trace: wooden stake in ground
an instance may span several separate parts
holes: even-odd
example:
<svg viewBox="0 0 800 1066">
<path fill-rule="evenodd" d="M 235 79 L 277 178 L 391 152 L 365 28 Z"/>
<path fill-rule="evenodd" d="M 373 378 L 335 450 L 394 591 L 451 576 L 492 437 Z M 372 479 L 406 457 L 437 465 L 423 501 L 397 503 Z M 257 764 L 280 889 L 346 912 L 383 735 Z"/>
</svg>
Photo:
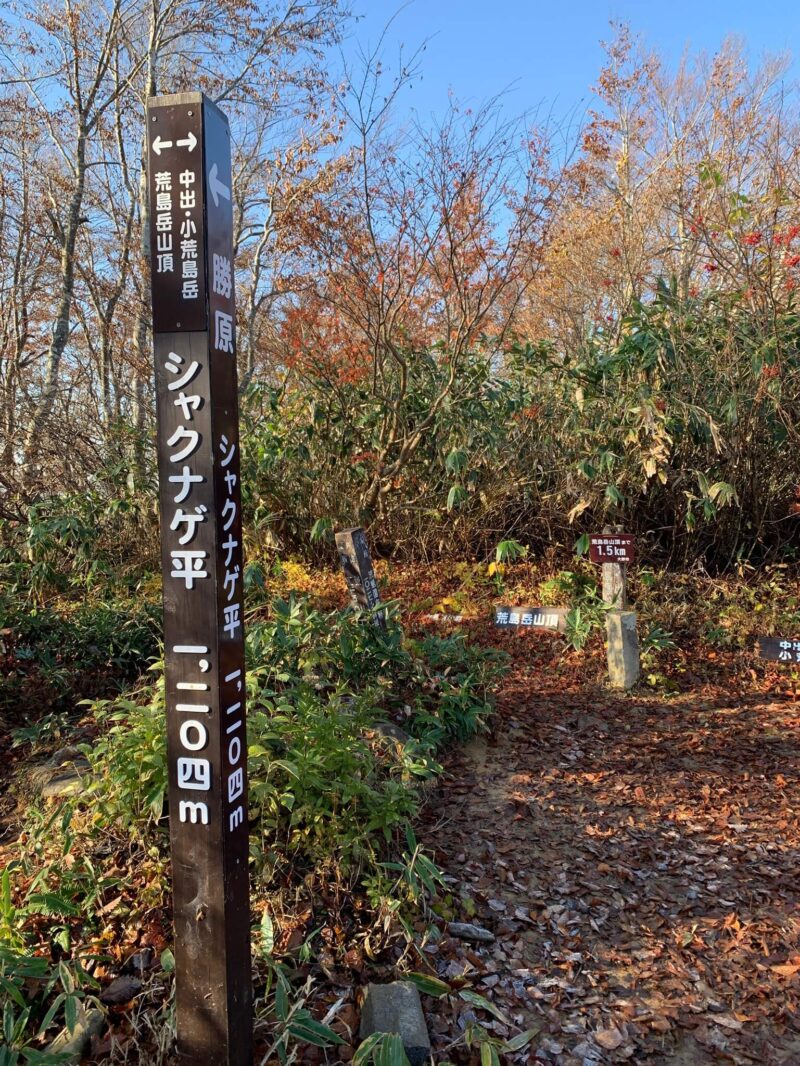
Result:
<svg viewBox="0 0 800 1066">
<path fill-rule="evenodd" d="M 374 611 L 372 616 L 376 625 L 385 626 L 385 612 L 373 610 L 381 604 L 380 595 L 365 533 L 362 528 L 357 527 L 337 532 L 335 538 L 344 575 L 350 594 L 352 606 L 357 609 Z"/>
<path fill-rule="evenodd" d="M 627 563 L 605 562 L 602 566 L 602 590 L 604 602 L 611 605 L 616 609 L 624 609 L 627 605 Z"/>
<path fill-rule="evenodd" d="M 208 1066 L 248 1066 L 252 1061 L 252 987 L 251 983 L 243 611 L 243 571 L 234 295 L 230 133 L 226 117 L 199 92 L 152 98 L 148 104 L 148 171 L 151 223 L 152 300 L 157 399 L 170 821 L 175 932 L 177 1037 L 181 1062 Z"/>
</svg>

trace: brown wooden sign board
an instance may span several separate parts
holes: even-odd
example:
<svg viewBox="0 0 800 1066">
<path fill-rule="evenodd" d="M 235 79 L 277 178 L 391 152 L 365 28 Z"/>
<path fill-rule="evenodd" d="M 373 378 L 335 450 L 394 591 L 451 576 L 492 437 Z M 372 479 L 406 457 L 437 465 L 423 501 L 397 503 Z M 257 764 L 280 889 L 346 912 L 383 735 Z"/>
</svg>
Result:
<svg viewBox="0 0 800 1066">
<path fill-rule="evenodd" d="M 335 539 L 345 580 L 349 590 L 352 606 L 360 610 L 373 610 L 380 605 L 381 599 L 365 533 L 362 528 L 356 527 L 336 533 Z M 377 625 L 385 625 L 385 617 L 383 611 L 375 611 L 373 617 Z"/>
<path fill-rule="evenodd" d="M 502 605 L 495 608 L 495 626 L 502 628 L 524 628 L 562 632 L 566 631 L 566 617 L 569 611 L 565 608 L 518 606 L 508 606 Z"/>
<path fill-rule="evenodd" d="M 176 973 L 177 1048 L 182 1062 L 215 1066 L 248 1066 L 252 1061 L 252 994 L 250 944 L 242 538 L 234 289 L 230 135 L 226 116 L 198 92 L 149 99 L 147 112 L 148 165 L 164 617 L 166 705 Z"/>
<path fill-rule="evenodd" d="M 785 663 L 800 663 L 800 640 L 780 637 L 758 637 L 758 644 L 759 656 L 762 658 Z"/>
<path fill-rule="evenodd" d="M 635 556 L 634 536 L 630 534 L 620 534 L 611 533 L 607 534 L 590 535 L 589 544 L 589 556 L 591 561 L 595 563 L 632 563 Z"/>
</svg>

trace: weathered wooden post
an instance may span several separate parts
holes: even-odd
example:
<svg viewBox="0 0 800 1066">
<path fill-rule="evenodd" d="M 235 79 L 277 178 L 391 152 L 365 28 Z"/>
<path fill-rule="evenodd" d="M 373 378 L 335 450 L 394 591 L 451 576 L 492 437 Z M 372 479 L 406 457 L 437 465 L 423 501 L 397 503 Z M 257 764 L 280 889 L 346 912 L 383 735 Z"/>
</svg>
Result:
<svg viewBox="0 0 800 1066">
<path fill-rule="evenodd" d="M 243 613 L 243 570 L 233 263 L 230 130 L 225 115 L 199 92 L 150 98 L 147 115 L 153 325 L 157 400 L 170 820 L 175 934 L 177 1035 L 180 1061 L 207 1066 L 248 1066 L 252 1061 L 252 1022 Z"/>
<path fill-rule="evenodd" d="M 627 611 L 627 566 L 633 559 L 633 535 L 624 534 L 621 526 L 605 526 L 602 536 L 590 536 L 590 559 L 602 565 L 602 578 L 603 600 L 612 608 L 606 612 L 607 656 L 610 682 L 613 688 L 631 689 L 640 678 L 640 662 L 635 611 Z"/>
<path fill-rule="evenodd" d="M 610 542 L 598 544 L 599 558 L 603 560 L 601 568 L 603 601 L 616 609 L 623 610 L 627 607 L 627 561 L 631 553 L 628 545 L 632 545 L 632 539 L 630 535 L 624 537 L 625 554 L 620 561 L 616 561 L 619 557 L 616 553 L 618 546 L 612 541 L 620 539 L 624 526 L 606 526 L 603 530 L 603 541 Z"/>
<path fill-rule="evenodd" d="M 345 580 L 349 590 L 352 604 L 356 609 L 372 610 L 380 605 L 380 595 L 365 533 L 362 528 L 356 527 L 336 533 L 335 539 Z M 372 616 L 375 624 L 386 627 L 385 612 L 376 610 Z"/>
</svg>

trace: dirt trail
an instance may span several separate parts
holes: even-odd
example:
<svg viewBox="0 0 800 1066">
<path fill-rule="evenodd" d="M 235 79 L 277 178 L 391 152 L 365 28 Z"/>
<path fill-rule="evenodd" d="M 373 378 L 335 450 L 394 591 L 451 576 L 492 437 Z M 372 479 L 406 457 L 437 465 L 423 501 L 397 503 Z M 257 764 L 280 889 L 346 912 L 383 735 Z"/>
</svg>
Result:
<svg viewBox="0 0 800 1066">
<path fill-rule="evenodd" d="M 427 956 L 440 975 L 458 985 L 460 973 L 519 1027 L 541 1027 L 530 1048 L 507 1061 L 591 1066 L 625 1061 L 690 1066 L 718 1063 L 800 1064 L 800 854 L 797 708 L 791 703 L 762 704 L 704 690 L 702 698 L 610 695 L 599 688 L 565 682 L 556 647 L 546 642 L 528 651 L 513 645 L 518 662 L 500 699 L 495 736 L 451 754 L 441 792 L 429 805 L 422 839 L 453 882 L 450 919 L 476 922 L 494 932 L 496 942 L 481 946 L 446 936 Z M 459 1016 L 440 1015 L 430 1021 L 441 1050 L 459 1027 Z M 516 1032 L 495 1019 L 497 1036 Z"/>
</svg>

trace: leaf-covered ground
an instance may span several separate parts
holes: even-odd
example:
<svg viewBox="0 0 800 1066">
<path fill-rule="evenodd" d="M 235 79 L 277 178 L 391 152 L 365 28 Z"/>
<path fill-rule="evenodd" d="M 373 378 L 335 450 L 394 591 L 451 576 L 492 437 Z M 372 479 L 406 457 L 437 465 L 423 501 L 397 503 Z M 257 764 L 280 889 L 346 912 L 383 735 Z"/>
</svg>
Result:
<svg viewBox="0 0 800 1066">
<path fill-rule="evenodd" d="M 423 998 L 437 1063 L 478 1066 L 475 1024 L 502 1042 L 518 1040 L 518 1050 L 501 1052 L 502 1062 L 586 1066 L 623 1062 L 676 1066 L 800 1064 L 800 898 L 798 744 L 800 713 L 789 669 L 756 660 L 750 649 L 756 632 L 796 632 L 795 584 L 778 572 L 757 584 L 664 574 L 635 588 L 641 634 L 655 626 L 672 634 L 675 646 L 647 653 L 641 689 L 626 696 L 606 689 L 604 644 L 596 632 L 582 651 L 569 650 L 559 636 L 496 631 L 490 619 L 493 602 L 561 602 L 550 571 L 520 565 L 503 591 L 477 566 L 392 568 L 379 564 L 384 596 L 400 601 L 409 634 L 442 629 L 429 614 L 461 614 L 470 640 L 506 650 L 512 665 L 499 691 L 492 733 L 445 753 L 445 773 L 431 785 L 418 838 L 448 879 L 431 917 L 408 911 L 423 949 L 408 946 L 396 927 L 379 928 L 339 886 L 274 885 L 254 902 L 253 920 L 270 914 L 275 955 L 286 964 L 314 1017 L 327 1020 L 346 1043 L 329 1049 L 301 1047 L 296 1062 L 348 1063 L 356 1051 L 362 987 L 371 980 L 390 981 L 413 970 L 445 980 L 450 994 Z M 171 984 L 156 964 L 171 935 L 164 866 L 153 886 L 129 876 L 126 856 L 103 852 L 97 870 L 122 882 L 98 903 L 103 927 L 96 947 L 112 961 L 94 972 L 103 987 L 142 951 L 156 967 L 133 1001 L 110 1006 L 108 1034 L 93 1044 L 91 1061 L 169 1062 L 155 1048 L 170 1036 L 164 1022 Z M 328 606 L 343 605 L 346 596 L 338 572 L 308 573 L 292 563 L 282 569 L 282 583 Z M 0 866 L 14 860 L 28 790 L 6 793 L 0 835 Z M 450 922 L 478 924 L 495 938 L 484 945 L 451 934 Z M 6 782 L 24 774 L 27 747 L 8 749 Z M 259 1062 L 275 1035 L 270 1018 L 256 1027 Z"/>
<path fill-rule="evenodd" d="M 496 1019 L 488 1023 L 499 1036 L 539 1026 L 532 1045 L 507 1061 L 585 1064 L 627 1062 L 690 1065 L 721 1062 L 779 1064 L 800 1063 L 800 859 L 797 706 L 789 699 L 770 702 L 754 691 L 753 676 L 732 660 L 714 682 L 697 682 L 677 697 L 611 694 L 602 685 L 602 646 L 579 656 L 548 635 L 490 634 L 484 626 L 478 639 L 492 639 L 513 654 L 513 669 L 500 696 L 494 735 L 450 754 L 442 786 L 428 808 L 423 840 L 452 880 L 452 901 L 443 916 L 480 924 L 497 937 L 486 946 L 448 936 L 425 950 L 436 973 L 458 986 L 462 977 L 500 1008 L 514 1028 Z M 469 1005 L 453 997 L 437 1000 L 429 1018 L 436 1044 L 443 1049 L 469 1020 Z"/>
</svg>

